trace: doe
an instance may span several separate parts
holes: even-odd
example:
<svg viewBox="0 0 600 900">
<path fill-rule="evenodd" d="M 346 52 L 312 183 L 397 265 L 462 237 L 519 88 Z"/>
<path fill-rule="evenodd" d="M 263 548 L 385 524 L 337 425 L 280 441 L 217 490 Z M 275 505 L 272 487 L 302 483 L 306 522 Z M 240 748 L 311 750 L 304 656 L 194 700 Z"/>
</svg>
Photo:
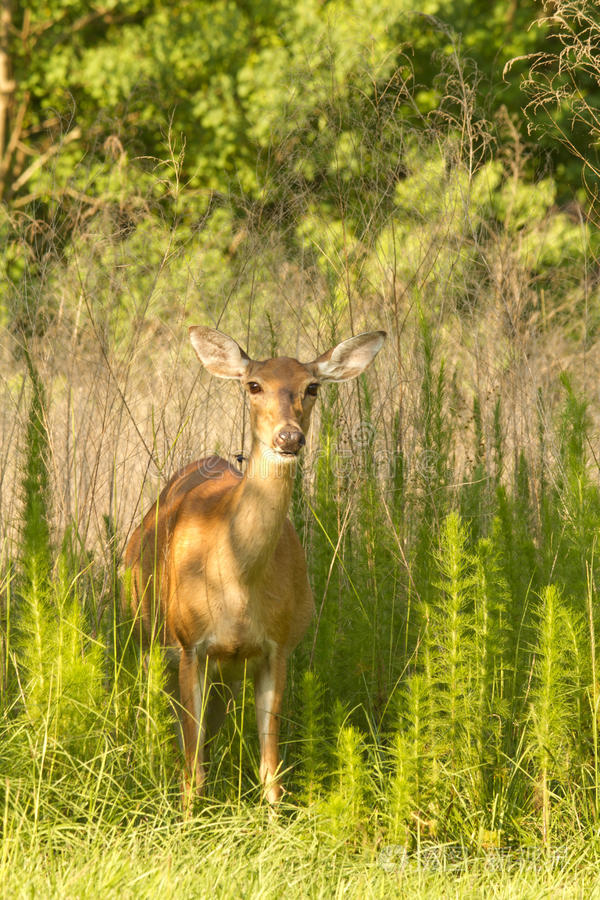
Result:
<svg viewBox="0 0 600 900">
<path fill-rule="evenodd" d="M 268 801 L 275 804 L 282 796 L 278 735 L 287 659 L 308 628 L 314 609 L 303 549 L 288 516 L 297 457 L 305 442 L 305 435 L 320 384 L 354 379 L 369 365 L 384 343 L 385 331 L 358 334 L 308 363 L 285 357 L 254 362 L 233 339 L 211 328 L 190 327 L 190 341 L 203 366 L 215 376 L 239 380 L 248 396 L 251 413 L 252 446 L 244 474 L 223 459 L 213 455 L 190 464 L 172 478 L 129 539 L 124 562 L 131 571 L 131 609 L 143 646 L 157 638 L 165 649 L 170 671 L 168 687 L 180 720 L 184 754 L 184 805 L 204 786 L 206 745 L 224 720 L 228 696 L 235 696 L 245 672 L 253 675 L 260 750 L 260 775 Z"/>
</svg>

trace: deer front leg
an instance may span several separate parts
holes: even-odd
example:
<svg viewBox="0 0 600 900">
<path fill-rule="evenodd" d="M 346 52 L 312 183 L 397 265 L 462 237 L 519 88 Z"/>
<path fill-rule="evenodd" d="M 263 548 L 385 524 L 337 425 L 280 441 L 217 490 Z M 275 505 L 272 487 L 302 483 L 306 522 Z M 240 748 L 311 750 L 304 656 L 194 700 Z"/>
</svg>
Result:
<svg viewBox="0 0 600 900">
<path fill-rule="evenodd" d="M 280 800 L 283 790 L 280 782 L 279 733 L 280 714 L 286 675 L 286 658 L 280 650 L 274 650 L 255 673 L 255 698 L 257 722 L 261 754 L 260 775 L 268 802 L 274 804 Z"/>
<path fill-rule="evenodd" d="M 200 679 L 198 660 L 195 650 L 183 649 L 180 656 L 179 671 L 180 719 L 183 736 L 183 746 L 185 758 L 184 783 L 184 810 L 188 812 L 195 794 L 201 794 L 205 780 L 204 757 L 204 746 L 206 738 L 206 718 L 205 711 L 208 686 L 208 676 L 206 660 L 202 660 Z"/>
</svg>

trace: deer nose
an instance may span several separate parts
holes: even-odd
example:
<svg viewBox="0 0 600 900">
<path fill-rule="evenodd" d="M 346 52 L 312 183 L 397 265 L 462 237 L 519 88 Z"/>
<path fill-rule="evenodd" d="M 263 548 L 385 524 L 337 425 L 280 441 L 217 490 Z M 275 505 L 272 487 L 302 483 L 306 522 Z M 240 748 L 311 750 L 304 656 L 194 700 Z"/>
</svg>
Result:
<svg viewBox="0 0 600 900">
<path fill-rule="evenodd" d="M 274 443 L 279 450 L 285 453 L 291 453 L 296 454 L 306 443 L 304 434 L 298 428 L 286 428 L 279 431 L 275 438 Z"/>
</svg>

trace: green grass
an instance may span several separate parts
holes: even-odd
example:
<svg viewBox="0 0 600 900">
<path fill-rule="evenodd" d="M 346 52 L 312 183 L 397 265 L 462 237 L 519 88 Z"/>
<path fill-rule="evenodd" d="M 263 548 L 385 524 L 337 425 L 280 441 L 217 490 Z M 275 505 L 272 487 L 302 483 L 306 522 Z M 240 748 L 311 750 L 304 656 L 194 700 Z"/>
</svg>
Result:
<svg viewBox="0 0 600 900">
<path fill-rule="evenodd" d="M 541 487 L 528 452 L 517 453 L 514 478 L 499 482 L 483 452 L 474 455 L 473 472 L 457 489 L 451 456 L 442 464 L 437 449 L 456 445 L 443 398 L 448 388 L 443 366 L 436 367 L 425 330 L 421 434 L 427 464 L 404 487 L 375 475 L 367 443 L 351 472 L 338 469 L 336 433 L 341 414 L 335 392 L 325 408 L 324 452 L 295 502 L 294 513 L 303 531 L 320 614 L 291 664 L 281 731 L 287 800 L 274 818 L 261 798 L 251 685 L 232 708 L 213 749 L 206 794 L 184 823 L 179 792 L 180 761 L 163 685 L 164 663 L 157 647 L 144 662 L 119 614 L 116 572 L 103 573 L 72 524 L 58 545 L 52 540 L 47 398 L 30 363 L 31 395 L 22 470 L 22 526 L 18 555 L 6 569 L 3 594 L 3 669 L 0 730 L 1 885 L 6 896 L 282 896 L 479 896 L 592 896 L 596 883 L 600 791 L 597 731 L 598 612 L 596 536 L 600 527 L 600 493 L 588 455 L 589 409 L 564 378 L 565 399 L 551 436 L 558 451 Z M 369 384 L 360 385 L 365 417 L 372 409 Z"/>
<path fill-rule="evenodd" d="M 119 614 L 117 572 L 104 572 L 71 523 L 58 542 L 49 527 L 52 517 L 48 402 L 33 364 L 21 476 L 21 533 L 3 579 L 3 665 L 0 730 L 0 881 L 5 896 L 320 896 L 592 896 L 597 889 L 600 770 L 598 755 L 598 569 L 596 543 L 600 524 L 600 493 L 589 452 L 589 404 L 563 379 L 563 403 L 543 435 L 556 449 L 541 481 L 534 466 L 539 447 L 520 448 L 511 477 L 498 478 L 483 449 L 473 455 L 472 472 L 459 482 L 449 450 L 457 440 L 445 403 L 447 375 L 435 361 L 427 330 L 421 332 L 425 377 L 418 425 L 425 465 L 403 484 L 376 474 L 367 441 L 349 471 L 339 468 L 340 396 L 333 391 L 323 412 L 323 452 L 295 498 L 294 512 L 306 544 L 319 615 L 291 663 L 282 727 L 286 801 L 275 818 L 261 799 L 251 686 L 231 709 L 213 748 L 206 795 L 183 822 L 178 774 L 181 765 L 163 685 L 164 663 L 157 647 L 144 662 Z M 365 422 L 372 411 L 371 386 L 365 380 L 359 389 Z M 500 456 L 506 435 L 498 426 L 494 454 Z"/>
<path fill-rule="evenodd" d="M 407 897 L 594 897 L 600 892 L 597 855 L 589 849 L 566 847 L 547 855 L 535 848 L 509 851 L 491 850 L 470 856 L 457 846 L 431 844 L 407 855 L 393 845 L 373 844 L 359 848 L 335 840 L 308 811 L 284 806 L 276 821 L 270 821 L 266 809 L 245 803 L 241 809 L 207 804 L 203 811 L 187 822 L 167 821 L 155 814 L 118 826 L 99 821 L 34 824 L 23 818 L 12 818 L 3 838 L 0 876 L 4 897 L 197 897 L 330 897 L 383 898 L 392 895 Z"/>
<path fill-rule="evenodd" d="M 32 320 L 3 362 L 6 434 L 0 432 L 0 773 L 0 889 L 5 896 L 421 896 L 594 897 L 600 852 L 599 652 L 600 499 L 593 327 L 578 344 L 552 313 L 561 296 L 571 323 L 597 303 L 581 255 L 547 266 L 540 295 L 538 274 L 519 255 L 520 243 L 489 205 L 495 191 L 488 166 L 471 173 L 451 136 L 408 153 L 406 175 L 400 181 L 380 162 L 394 206 L 374 233 L 369 203 L 360 209 L 361 252 L 347 242 L 344 196 L 328 221 L 315 215 L 311 235 L 267 215 L 261 233 L 249 212 L 237 245 L 238 219 L 224 209 L 179 246 L 166 221 L 114 235 L 110 218 L 83 226 L 67 258 L 58 253 L 27 289 L 15 284 L 16 299 Z M 251 685 L 231 710 L 213 749 L 206 795 L 184 823 L 179 794 L 180 752 L 175 748 L 158 647 L 144 664 L 117 612 L 124 584 L 118 564 L 127 536 L 169 475 L 181 465 L 215 450 L 230 457 L 248 445 L 248 422 L 231 385 L 212 385 L 189 360 L 185 325 L 202 321 L 230 331 L 259 358 L 275 349 L 307 359 L 354 331 L 385 326 L 391 337 L 372 369 L 353 385 L 323 390 L 291 510 L 308 559 L 318 616 L 290 662 L 281 729 L 286 801 L 274 819 L 261 799 Z M 573 367 L 585 360 L 581 380 L 553 372 L 562 351 Z M 464 188 L 481 185 L 479 206 Z"/>
</svg>

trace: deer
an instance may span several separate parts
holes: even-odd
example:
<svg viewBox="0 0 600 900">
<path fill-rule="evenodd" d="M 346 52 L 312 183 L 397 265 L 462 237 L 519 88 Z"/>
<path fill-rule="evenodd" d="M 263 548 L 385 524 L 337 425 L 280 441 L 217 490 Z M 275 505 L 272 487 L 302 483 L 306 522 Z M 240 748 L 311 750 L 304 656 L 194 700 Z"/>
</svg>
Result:
<svg viewBox="0 0 600 900">
<path fill-rule="evenodd" d="M 172 477 L 128 540 L 124 562 L 131 575 L 126 608 L 143 648 L 158 638 L 167 662 L 167 688 L 177 715 L 184 759 L 183 774 L 184 807 L 203 793 L 206 777 L 207 750 L 246 674 L 253 676 L 257 725 L 260 747 L 260 780 L 270 808 L 274 810 L 283 793 L 279 747 L 279 725 L 289 656 L 309 627 L 315 610 L 304 550 L 288 516 L 298 457 L 305 444 L 311 415 L 321 385 L 355 378 L 368 367 L 384 344 L 385 331 L 366 332 L 343 341 L 307 364 L 286 356 L 255 361 L 230 337 L 210 327 L 194 326 L 189 329 L 190 341 L 200 362 L 211 375 L 239 381 L 250 405 L 251 449 L 243 472 L 219 456 L 209 456 L 188 465 Z"/>
</svg>

